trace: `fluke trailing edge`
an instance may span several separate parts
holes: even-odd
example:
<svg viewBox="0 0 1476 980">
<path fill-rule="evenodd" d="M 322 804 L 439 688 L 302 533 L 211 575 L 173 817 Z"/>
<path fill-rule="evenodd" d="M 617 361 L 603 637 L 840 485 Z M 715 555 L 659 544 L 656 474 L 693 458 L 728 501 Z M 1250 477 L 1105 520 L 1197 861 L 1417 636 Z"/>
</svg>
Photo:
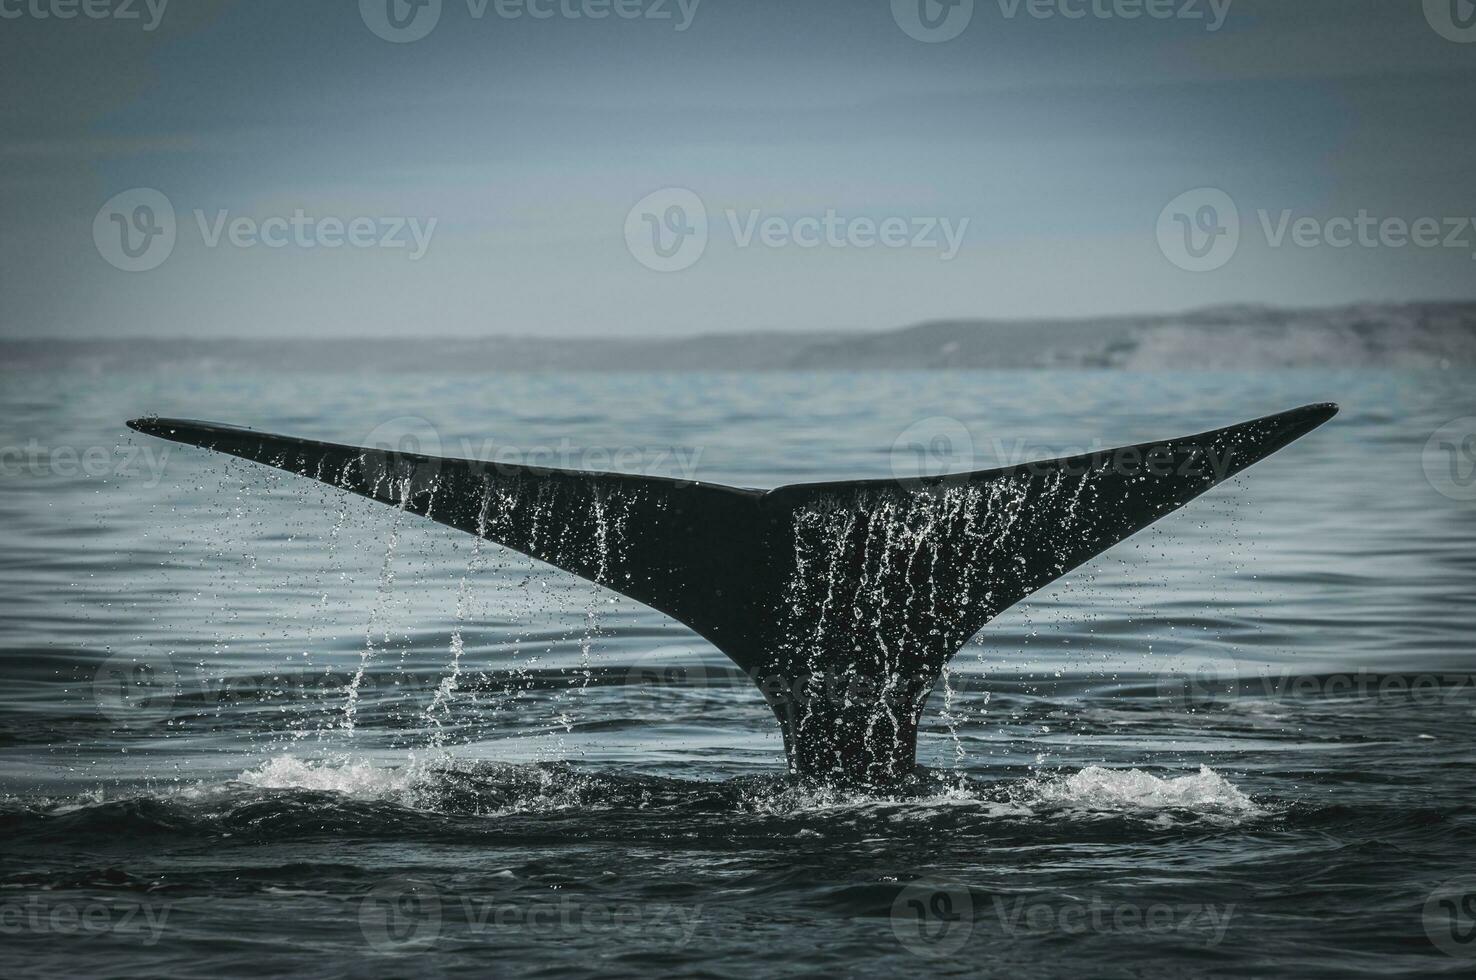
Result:
<svg viewBox="0 0 1476 980">
<path fill-rule="evenodd" d="M 1192 436 L 1001 468 L 939 477 L 804 484 L 764 491 L 660 478 L 519 466 L 382 451 L 280 436 L 227 425 L 156 418 L 129 421 L 137 431 L 256 461 L 362 495 L 502 544 L 644 603 L 688 625 L 752 676 L 781 724 L 791 771 L 801 775 L 868 783 L 891 782 L 914 771 L 918 720 L 944 665 L 981 627 L 1017 601 L 1330 419 L 1337 407 L 1323 403 Z"/>
</svg>

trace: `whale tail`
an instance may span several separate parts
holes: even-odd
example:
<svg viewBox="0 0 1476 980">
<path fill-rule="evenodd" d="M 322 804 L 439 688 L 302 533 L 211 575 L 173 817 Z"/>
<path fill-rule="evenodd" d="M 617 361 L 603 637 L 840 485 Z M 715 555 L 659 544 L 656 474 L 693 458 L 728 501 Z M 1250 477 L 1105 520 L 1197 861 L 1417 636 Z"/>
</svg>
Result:
<svg viewBox="0 0 1476 980">
<path fill-rule="evenodd" d="M 671 479 L 512 465 L 362 448 L 268 434 L 230 425 L 156 418 L 129 421 L 134 430 L 278 467 L 481 536 L 628 596 L 688 625 L 750 674 L 781 725 L 791 772 L 833 780 L 884 784 L 914 771 L 918 719 L 945 664 L 981 627 L 1011 605 L 1334 416 L 1336 405 L 1314 405 L 1197 435 L 1000 468 L 939 477 L 791 485 L 766 492 Z"/>
</svg>

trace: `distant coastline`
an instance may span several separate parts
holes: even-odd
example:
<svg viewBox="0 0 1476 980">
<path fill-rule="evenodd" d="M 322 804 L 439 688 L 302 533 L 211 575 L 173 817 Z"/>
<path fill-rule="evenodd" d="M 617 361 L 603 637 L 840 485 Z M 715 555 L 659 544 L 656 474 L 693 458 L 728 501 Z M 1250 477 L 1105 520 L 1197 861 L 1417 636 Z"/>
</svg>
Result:
<svg viewBox="0 0 1476 980">
<path fill-rule="evenodd" d="M 743 371 L 1032 369 L 1217 370 L 1317 368 L 1390 368 L 1407 370 L 1476 367 L 1476 303 L 1431 303 L 1296 309 L 1255 306 L 1214 307 L 1177 314 L 1081 319 L 931 321 L 882 332 L 730 333 L 675 338 L 494 336 L 475 338 L 415 334 L 399 338 L 125 338 L 0 340 L 0 365 L 9 370 L 75 369 L 99 372 L 143 369 L 164 365 L 204 372 L 243 370 L 486 373 L 505 371 Z"/>
</svg>

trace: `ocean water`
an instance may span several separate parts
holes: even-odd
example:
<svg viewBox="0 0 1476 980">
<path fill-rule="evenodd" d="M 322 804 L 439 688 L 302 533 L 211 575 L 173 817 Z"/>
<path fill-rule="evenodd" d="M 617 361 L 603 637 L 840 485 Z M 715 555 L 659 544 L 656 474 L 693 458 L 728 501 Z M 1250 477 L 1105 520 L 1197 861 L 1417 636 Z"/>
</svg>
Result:
<svg viewBox="0 0 1476 980">
<path fill-rule="evenodd" d="M 365 374 L 243 375 L 225 369 L 200 375 L 7 372 L 0 394 L 0 665 L 0 975 L 187 976 L 973 975 L 1010 977 L 1467 976 L 1476 968 L 1476 687 L 1472 603 L 1476 587 L 1476 378 L 1468 373 L 893 373 L 460 376 Z M 755 689 L 713 649 L 663 615 L 488 543 L 276 471 L 127 432 L 124 419 L 149 413 L 241 423 L 286 434 L 514 461 L 646 472 L 751 486 L 983 467 L 1181 435 L 1321 400 L 1343 404 L 1337 419 L 999 617 L 960 653 L 930 703 L 919 753 L 925 777 L 896 793 L 859 793 L 791 782 L 776 725 Z"/>
</svg>

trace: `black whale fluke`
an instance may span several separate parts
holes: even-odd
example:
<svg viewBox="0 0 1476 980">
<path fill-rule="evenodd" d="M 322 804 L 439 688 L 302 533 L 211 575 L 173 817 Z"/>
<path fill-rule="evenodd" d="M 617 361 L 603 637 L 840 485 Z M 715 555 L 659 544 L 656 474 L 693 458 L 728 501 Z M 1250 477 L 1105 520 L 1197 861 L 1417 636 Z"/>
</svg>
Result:
<svg viewBox="0 0 1476 980">
<path fill-rule="evenodd" d="M 368 449 L 261 433 L 234 426 L 152 417 L 127 423 L 138 431 L 263 463 L 398 507 L 509 547 L 644 603 L 688 625 L 748 672 L 781 723 L 791 771 L 799 775 L 872 784 L 896 781 L 914 772 L 918 719 L 944 665 L 982 626 L 1014 603 L 1333 417 L 1337 406 L 1321 403 L 1200 434 L 1087 454 L 940 477 L 792 485 L 764 491 L 660 478 L 530 467 Z"/>
</svg>

